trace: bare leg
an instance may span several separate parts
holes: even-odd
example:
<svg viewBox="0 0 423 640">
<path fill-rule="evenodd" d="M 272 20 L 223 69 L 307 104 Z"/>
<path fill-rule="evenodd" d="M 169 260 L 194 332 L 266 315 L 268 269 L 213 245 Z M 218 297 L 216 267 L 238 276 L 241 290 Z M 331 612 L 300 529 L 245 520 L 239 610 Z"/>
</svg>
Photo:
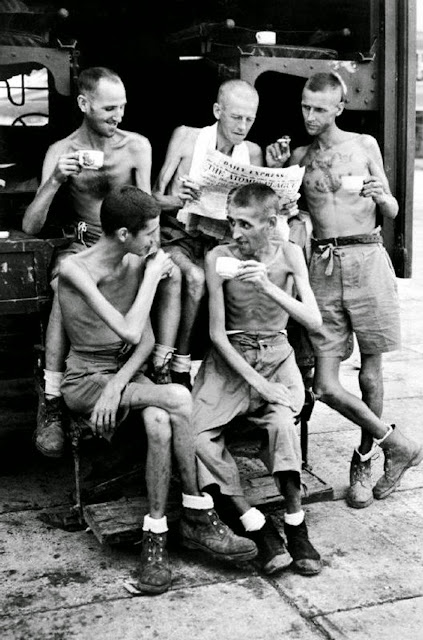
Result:
<svg viewBox="0 0 423 640">
<path fill-rule="evenodd" d="M 380 419 L 367 405 L 364 401 L 347 391 L 341 384 L 339 380 L 339 369 L 341 358 L 335 357 L 316 357 L 316 370 L 314 384 L 314 390 L 318 398 L 323 402 L 340 413 L 345 417 L 358 425 L 372 437 L 380 439 L 387 434 L 387 425 L 383 423 Z"/>
<path fill-rule="evenodd" d="M 56 458 L 61 456 L 64 452 L 65 438 L 62 423 L 62 403 L 60 385 L 65 367 L 65 361 L 69 348 L 68 339 L 64 327 L 57 292 L 57 278 L 51 283 L 54 293 L 52 307 L 46 332 L 45 375 L 45 389 L 40 389 L 37 419 L 37 428 L 34 435 L 36 448 L 44 455 Z"/>
<path fill-rule="evenodd" d="M 382 359 L 381 355 L 375 355 L 361 354 L 361 367 L 359 375 L 359 382 L 363 401 L 379 419 L 381 417 L 383 409 L 383 394 Z M 362 429 L 362 437 L 360 447 L 360 452 L 364 454 L 370 451 L 373 443 L 373 439 L 372 435 Z"/>
<path fill-rule="evenodd" d="M 191 339 L 194 326 L 205 290 L 205 277 L 203 269 L 192 264 L 189 270 L 184 271 L 184 276 L 182 310 L 181 322 L 177 340 L 177 352 L 182 355 L 187 355 L 191 353 Z"/>
<path fill-rule="evenodd" d="M 65 361 L 69 348 L 68 339 L 64 327 L 57 292 L 57 283 L 55 279 L 52 284 L 54 292 L 53 302 L 46 333 L 46 369 L 52 371 L 63 372 L 65 369 Z"/>
<path fill-rule="evenodd" d="M 286 512 L 291 514 L 300 512 L 302 508 L 301 499 L 300 477 L 299 473 L 287 471 L 288 472 L 281 472 L 277 474 L 280 485 L 281 492 L 284 496 L 286 501 Z"/>
<path fill-rule="evenodd" d="M 190 392 L 180 385 L 173 384 L 163 385 L 147 385 L 141 385 L 131 396 L 131 407 L 137 409 L 148 407 L 157 407 L 167 413 L 173 440 L 173 447 L 178 464 L 184 493 L 191 495 L 200 495 L 196 475 L 195 452 L 194 444 L 195 440 L 191 422 L 192 401 Z"/>
<path fill-rule="evenodd" d="M 159 284 L 153 305 L 152 313 L 155 336 L 158 343 L 165 346 L 174 347 L 180 322 L 181 314 L 181 274 L 179 268 L 175 266 L 171 277 L 162 280 Z"/>
<path fill-rule="evenodd" d="M 194 264 L 182 251 L 175 247 L 174 251 L 170 251 L 171 258 L 178 266 L 181 271 L 183 280 L 182 293 L 182 305 L 181 320 L 176 344 L 177 348 L 177 352 L 181 355 L 187 355 L 190 353 L 192 333 L 195 321 L 197 317 L 201 301 L 205 291 L 205 276 L 203 268 Z"/>
<path fill-rule="evenodd" d="M 152 447 L 151 457 L 148 461 L 147 480 L 151 513 L 151 518 L 161 518 L 164 513 L 170 475 L 170 446 L 173 439 L 173 448 L 177 459 L 182 482 L 183 498 L 183 516 L 180 522 L 181 542 L 188 548 L 200 549 L 218 558 L 245 560 L 250 559 L 256 555 L 257 549 L 251 541 L 235 536 L 233 532 L 222 523 L 213 509 L 213 502 L 210 496 L 200 494 L 197 481 L 194 444 L 195 440 L 191 424 L 192 401 L 190 392 L 183 386 L 174 384 L 162 385 L 142 384 L 131 395 L 129 406 L 139 409 L 146 407 L 145 411 L 149 451 Z M 161 547 L 156 554 L 163 558 L 163 536 L 159 536 L 160 540 L 155 542 L 150 533 L 143 544 L 143 570 L 144 590 L 149 591 L 168 588 L 170 577 L 167 567 L 164 571 L 156 565 L 152 568 L 148 563 L 148 557 L 152 558 L 154 545 Z"/>
<path fill-rule="evenodd" d="M 143 416 L 148 442 L 148 447 L 146 469 L 146 480 L 148 495 L 150 506 L 150 514 L 152 518 L 162 518 L 165 514 L 168 493 L 171 474 L 171 447 L 172 435 L 169 414 L 161 409 L 154 407 L 149 407 L 143 410 Z"/>
</svg>

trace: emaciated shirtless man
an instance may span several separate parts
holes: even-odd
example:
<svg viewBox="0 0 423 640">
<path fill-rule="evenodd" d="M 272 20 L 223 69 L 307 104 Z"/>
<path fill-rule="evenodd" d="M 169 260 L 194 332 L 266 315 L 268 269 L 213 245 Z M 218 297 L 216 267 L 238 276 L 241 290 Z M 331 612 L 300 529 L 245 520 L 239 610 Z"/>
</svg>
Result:
<svg viewBox="0 0 423 640">
<path fill-rule="evenodd" d="M 304 387 L 293 350 L 287 339 L 286 328 L 289 315 L 308 329 L 316 329 L 321 323 L 321 316 L 309 284 L 307 269 L 301 248 L 290 241 L 273 241 L 279 210 L 279 201 L 275 192 L 267 185 L 251 184 L 236 189 L 230 199 L 228 217 L 233 239 L 231 244 L 215 247 L 206 258 L 206 275 L 209 294 L 210 334 L 213 345 L 203 362 L 195 380 L 193 391 L 194 406 L 193 419 L 196 428 L 199 487 L 212 491 L 217 487 L 239 516 L 246 535 L 252 538 L 258 546 L 263 571 L 268 574 L 281 570 L 292 562 L 294 570 L 304 575 L 318 574 L 322 567 L 320 556 L 309 541 L 301 503 L 300 479 L 302 458 L 296 417 L 302 408 L 304 400 Z M 283 539 L 272 523 L 260 510 L 251 506 L 244 496 L 236 463 L 225 444 L 225 434 L 235 418 L 240 417 L 261 429 L 263 434 L 262 458 L 286 500 L 285 527 L 289 555 Z M 230 273 L 218 266 L 224 257 L 238 263 L 232 278 L 227 278 Z"/>
<path fill-rule="evenodd" d="M 78 129 L 65 138 L 54 143 L 48 150 L 43 164 L 41 183 L 33 201 L 28 207 L 23 218 L 23 230 L 29 234 L 38 234 L 45 225 L 50 206 L 59 189 L 66 190 L 69 198 L 72 218 L 69 222 L 75 229 L 75 241 L 64 251 L 59 254 L 52 271 L 52 289 L 57 292 L 57 275 L 60 262 L 67 255 L 78 252 L 95 243 L 101 235 L 100 209 L 103 199 L 112 188 L 125 184 L 135 185 L 150 194 L 151 148 L 149 141 L 139 134 L 119 129 L 125 111 L 126 97 L 125 88 L 119 76 L 112 70 L 101 67 L 93 67 L 81 71 L 78 80 L 78 105 L 84 119 Z M 35 442 L 37 447 L 45 456 L 60 457 L 64 449 L 60 386 L 64 370 L 68 344 L 62 321 L 57 297 L 55 293 L 46 335 L 45 376 L 45 396 L 40 403 Z M 172 300 L 180 305 L 180 276 L 176 269 L 171 277 L 161 284 L 161 295 L 169 297 L 165 302 L 170 314 L 178 316 L 179 308 L 173 311 Z M 97 150 L 104 154 L 104 164 L 97 170 L 83 167 L 79 161 L 79 150 Z M 176 333 L 168 340 L 173 343 L 176 338 Z"/>
<path fill-rule="evenodd" d="M 378 144 L 372 136 L 341 130 L 335 121 L 344 109 L 346 88 L 338 75 L 331 73 L 318 73 L 308 78 L 302 93 L 302 111 L 306 130 L 314 139 L 311 144 L 294 150 L 288 163 L 305 166 L 303 187 L 313 225 L 313 250 L 310 266 L 310 282 L 323 317 L 323 327 L 311 335 L 316 359 L 314 387 L 318 398 L 361 427 L 362 433 L 360 446 L 354 451 L 350 468 L 350 485 L 347 497 L 348 504 L 355 508 L 368 507 L 374 498 L 383 499 L 393 492 L 407 469 L 420 463 L 423 458 L 423 447 L 381 419 L 383 402 L 382 354 L 400 348 L 399 306 L 395 273 L 384 246 L 380 228 L 376 227 L 376 211 L 386 218 L 396 218 L 399 205 L 390 190 Z M 343 387 L 339 379 L 339 367 L 353 332 L 356 336 L 361 358 L 359 381 L 362 397 L 358 398 Z M 371 460 L 379 444 L 385 452 L 384 474 L 372 488 Z M 352 176 L 361 181 L 358 187 L 350 185 Z M 277 143 L 272 153 L 278 154 Z"/>
<path fill-rule="evenodd" d="M 191 394 L 181 385 L 173 384 L 157 386 L 141 372 L 155 343 L 149 316 L 156 289 L 161 279 L 168 277 L 174 265 L 168 255 L 158 248 L 160 210 L 154 198 L 133 186 L 123 186 L 112 190 L 103 201 L 101 208 L 102 235 L 95 245 L 61 262 L 59 280 L 59 297 L 64 324 L 71 343 L 62 389 L 65 401 L 71 411 L 91 417 L 93 433 L 110 439 L 117 425 L 130 410 L 140 410 L 140 429 L 144 425 L 148 441 L 146 479 L 150 513 L 144 517 L 142 550 L 139 569 L 138 585 L 141 592 L 149 594 L 163 593 L 171 586 L 171 576 L 166 550 L 167 521 L 165 513 L 171 470 L 172 450 L 178 464 L 182 486 L 182 516 L 180 524 L 181 541 L 184 546 L 202 550 L 217 558 L 235 560 L 247 560 L 257 555 L 257 548 L 251 540 L 237 536 L 216 516 L 211 495 L 199 493 L 196 475 L 194 437 L 191 421 Z"/>
<path fill-rule="evenodd" d="M 214 125 L 198 128 L 183 125 L 175 129 L 170 140 L 164 163 L 152 192 L 162 207 L 162 246 L 180 268 L 183 276 L 183 294 L 180 325 L 174 356 L 157 344 L 154 355 L 158 369 L 162 371 L 170 365 L 172 380 L 183 383 L 190 388 L 191 348 L 191 338 L 194 325 L 205 289 L 204 260 L 206 252 L 224 239 L 231 239 L 226 220 L 214 220 L 201 216 L 190 214 L 183 220 L 179 220 L 178 211 L 187 203 L 198 197 L 198 181 L 200 169 L 207 152 L 217 150 L 242 164 L 263 165 L 263 154 L 258 145 L 246 139 L 255 119 L 259 101 L 257 90 L 246 81 L 236 79 L 223 82 L 212 109 L 216 121 Z"/>
</svg>

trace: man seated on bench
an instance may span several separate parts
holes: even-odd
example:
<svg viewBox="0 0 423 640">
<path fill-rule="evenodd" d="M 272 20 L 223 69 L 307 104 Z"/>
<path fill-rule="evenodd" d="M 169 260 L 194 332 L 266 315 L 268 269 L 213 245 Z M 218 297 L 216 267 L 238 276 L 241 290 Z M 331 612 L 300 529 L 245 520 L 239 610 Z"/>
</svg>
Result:
<svg viewBox="0 0 423 640">
<path fill-rule="evenodd" d="M 171 577 L 165 548 L 167 527 L 165 511 L 171 473 L 172 448 L 179 467 L 182 487 L 182 515 L 180 524 L 181 542 L 185 547 L 200 549 L 218 558 L 236 560 L 252 559 L 257 553 L 256 545 L 249 539 L 237 536 L 216 516 L 211 495 L 199 493 L 196 475 L 194 437 L 191 420 L 192 402 L 190 392 L 179 384 L 155 385 L 141 371 L 154 345 L 154 338 L 149 317 L 151 305 L 159 282 L 170 274 L 173 264 L 169 256 L 158 248 L 160 207 L 152 197 L 134 186 L 123 186 L 111 191 L 102 202 L 100 217 L 103 231 L 99 241 L 92 247 L 65 259 L 60 266 L 59 283 L 59 299 L 66 329 L 71 345 L 62 386 L 64 400 L 71 411 L 90 416 L 94 434 L 110 439 L 115 429 L 130 410 L 141 410 L 148 441 L 146 480 L 150 513 L 144 517 L 144 531 L 139 576 L 139 587 L 142 592 L 153 594 L 166 591 L 170 587 Z"/>
<path fill-rule="evenodd" d="M 296 418 L 304 404 L 304 385 L 285 331 L 289 315 L 311 331 L 321 325 L 321 316 L 309 284 L 307 269 L 301 248 L 292 242 L 273 239 L 279 208 L 278 196 L 270 187 L 260 184 L 250 184 L 238 188 L 229 196 L 228 217 L 233 239 L 232 244 L 217 246 L 206 256 L 206 277 L 209 295 L 210 333 L 212 345 L 199 370 L 193 388 L 193 419 L 197 434 L 197 454 L 199 486 L 214 493 L 217 485 L 220 490 L 220 500 L 238 513 L 246 535 L 257 543 L 263 571 L 269 575 L 283 568 L 293 561 L 293 569 L 304 575 L 314 575 L 321 571 L 321 557 L 310 543 L 301 503 L 301 450 Z M 249 504 L 243 493 L 236 463 L 225 444 L 225 433 L 233 419 L 240 416 L 264 431 L 263 459 L 286 501 L 284 522 L 289 554 L 277 530 L 261 511 Z"/>
</svg>

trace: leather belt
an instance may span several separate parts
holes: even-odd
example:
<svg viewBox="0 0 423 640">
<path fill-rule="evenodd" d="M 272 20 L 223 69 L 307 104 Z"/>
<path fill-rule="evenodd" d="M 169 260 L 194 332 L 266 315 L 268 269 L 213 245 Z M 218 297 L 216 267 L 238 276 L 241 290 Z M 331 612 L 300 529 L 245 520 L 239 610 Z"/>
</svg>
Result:
<svg viewBox="0 0 423 640">
<path fill-rule="evenodd" d="M 320 246 L 330 245 L 335 246 L 344 246 L 358 244 L 366 244 L 383 243 L 383 237 L 379 234 L 364 234 L 360 235 L 342 236 L 337 237 L 318 239 L 312 238 L 311 241 L 313 248 Z"/>
</svg>

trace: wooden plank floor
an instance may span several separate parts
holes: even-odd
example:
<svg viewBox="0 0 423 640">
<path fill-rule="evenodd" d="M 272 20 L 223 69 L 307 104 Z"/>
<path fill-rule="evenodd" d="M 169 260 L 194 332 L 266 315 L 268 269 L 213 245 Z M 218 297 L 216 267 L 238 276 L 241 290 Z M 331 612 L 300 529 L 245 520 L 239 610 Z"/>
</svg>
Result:
<svg viewBox="0 0 423 640">
<path fill-rule="evenodd" d="M 133 543 L 139 541 L 142 537 L 142 524 L 144 514 L 148 512 L 148 502 L 145 496 L 128 498 L 87 505 L 83 509 L 83 514 L 85 521 L 101 544 L 112 544 Z M 283 507 L 284 501 L 277 489 L 272 477 L 268 473 L 261 461 L 256 458 L 243 457 L 237 457 L 237 461 L 240 471 L 245 496 L 253 506 L 259 506 L 268 510 L 279 507 Z M 333 499 L 333 489 L 310 470 L 304 469 L 302 480 L 303 484 L 302 497 L 303 503 L 322 501 L 329 501 Z M 168 504 L 168 523 L 176 522 L 180 514 L 180 502 L 177 495 L 171 495 Z"/>
</svg>

